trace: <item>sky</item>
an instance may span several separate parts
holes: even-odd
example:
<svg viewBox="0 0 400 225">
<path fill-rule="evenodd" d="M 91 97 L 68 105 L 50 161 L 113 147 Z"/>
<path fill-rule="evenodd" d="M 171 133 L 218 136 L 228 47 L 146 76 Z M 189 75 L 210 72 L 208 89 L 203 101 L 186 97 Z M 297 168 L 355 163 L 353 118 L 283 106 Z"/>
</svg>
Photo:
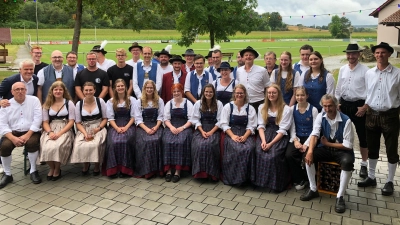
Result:
<svg viewBox="0 0 400 225">
<path fill-rule="evenodd" d="M 378 19 L 368 15 L 387 0 L 258 0 L 258 6 L 256 10 L 259 14 L 266 12 L 279 12 L 282 17 L 284 23 L 292 25 L 302 24 L 306 26 L 318 26 L 327 25 L 330 23 L 332 15 L 343 16 L 343 12 L 345 12 L 345 16 L 350 20 L 352 25 L 377 25 Z M 320 15 L 323 14 L 331 14 L 331 16 L 327 15 Z M 355 11 L 357 12 L 350 12 Z"/>
</svg>

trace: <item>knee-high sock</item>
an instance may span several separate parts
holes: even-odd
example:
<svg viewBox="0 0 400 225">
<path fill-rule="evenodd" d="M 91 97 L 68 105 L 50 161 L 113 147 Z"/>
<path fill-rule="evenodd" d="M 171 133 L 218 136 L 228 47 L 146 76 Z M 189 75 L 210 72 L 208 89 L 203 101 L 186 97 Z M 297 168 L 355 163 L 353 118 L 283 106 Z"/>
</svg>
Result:
<svg viewBox="0 0 400 225">
<path fill-rule="evenodd" d="M 339 190 L 337 194 L 337 198 L 344 196 L 345 192 L 346 189 L 349 182 L 351 178 L 351 171 L 343 171 L 342 169 L 340 177 L 340 185 Z"/>
<path fill-rule="evenodd" d="M 309 167 L 306 163 L 306 167 L 307 175 L 309 180 L 310 186 L 310 188 L 312 191 L 316 191 L 317 190 L 315 176 L 316 175 L 315 164 L 313 164 L 310 166 Z"/>
<path fill-rule="evenodd" d="M 30 169 L 30 173 L 32 173 L 36 171 L 36 162 L 38 155 L 38 151 L 34 152 L 28 152 L 28 156 L 30 163 L 31 168 Z"/>
<path fill-rule="evenodd" d="M 11 167 L 12 157 L 11 155 L 6 157 L 1 157 L 2 163 L 4 169 L 4 173 L 9 176 L 11 175 Z"/>
<path fill-rule="evenodd" d="M 387 182 L 393 182 L 395 173 L 396 171 L 397 163 L 392 164 L 388 162 L 388 166 L 389 172 L 387 179 L 386 183 Z"/>
<path fill-rule="evenodd" d="M 375 172 L 378 160 L 379 159 L 368 159 L 369 168 L 368 177 L 372 178 L 370 179 L 375 179 Z"/>
</svg>

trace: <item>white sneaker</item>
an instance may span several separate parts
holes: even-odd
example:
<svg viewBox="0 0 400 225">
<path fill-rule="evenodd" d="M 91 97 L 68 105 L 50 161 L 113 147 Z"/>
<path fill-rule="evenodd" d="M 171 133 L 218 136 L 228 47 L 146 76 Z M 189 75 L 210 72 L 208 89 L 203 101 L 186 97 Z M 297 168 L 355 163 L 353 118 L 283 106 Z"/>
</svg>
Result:
<svg viewBox="0 0 400 225">
<path fill-rule="evenodd" d="M 308 181 L 303 180 L 303 182 L 302 180 L 299 184 L 295 184 L 295 189 L 298 190 L 302 190 L 308 185 Z"/>
<path fill-rule="evenodd" d="M 0 174 L 4 173 L 4 170 L 2 164 L 0 164 Z"/>
</svg>

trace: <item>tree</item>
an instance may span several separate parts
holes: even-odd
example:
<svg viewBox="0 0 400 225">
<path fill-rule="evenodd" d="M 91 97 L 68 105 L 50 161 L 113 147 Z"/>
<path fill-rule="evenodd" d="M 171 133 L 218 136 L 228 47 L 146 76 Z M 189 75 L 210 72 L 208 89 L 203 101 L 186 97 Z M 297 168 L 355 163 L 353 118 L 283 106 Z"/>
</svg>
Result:
<svg viewBox="0 0 400 225">
<path fill-rule="evenodd" d="M 272 12 L 270 15 L 269 22 L 269 26 L 270 26 L 272 30 L 276 30 L 282 26 L 282 18 L 279 13 L 280 12 Z"/>
<path fill-rule="evenodd" d="M 346 38 L 350 37 L 350 33 L 349 28 L 351 26 L 351 22 L 345 17 L 340 17 L 336 15 L 332 17 L 331 23 L 328 24 L 329 30 L 333 38 Z"/>
<path fill-rule="evenodd" d="M 190 46 L 195 40 L 197 35 L 209 34 L 210 46 L 213 47 L 215 43 L 225 40 L 239 32 L 247 34 L 256 29 L 261 21 L 258 14 L 254 10 L 257 6 L 257 0 L 180 0 L 152 0 L 153 4 L 156 4 L 161 14 L 168 15 L 178 12 L 180 13 L 176 21 L 176 28 L 182 35 L 178 43 L 181 46 Z"/>
<path fill-rule="evenodd" d="M 24 2 L 22 1 L 15 1 L 17 2 L 9 1 L 0 1 L 0 7 L 1 11 L 0 16 L 0 23 L 5 23 L 14 20 L 17 16 L 21 6 Z"/>
</svg>

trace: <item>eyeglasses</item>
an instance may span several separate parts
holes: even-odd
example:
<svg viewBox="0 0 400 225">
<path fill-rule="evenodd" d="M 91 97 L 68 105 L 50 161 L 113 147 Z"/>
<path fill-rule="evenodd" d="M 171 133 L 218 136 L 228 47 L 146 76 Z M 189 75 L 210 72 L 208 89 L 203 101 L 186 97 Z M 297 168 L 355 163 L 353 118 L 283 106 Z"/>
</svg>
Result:
<svg viewBox="0 0 400 225">
<path fill-rule="evenodd" d="M 54 56 L 50 58 L 54 59 L 63 59 L 63 57 L 61 56 Z"/>
<path fill-rule="evenodd" d="M 23 92 L 27 90 L 26 88 L 17 88 L 12 91 L 19 92 Z"/>
<path fill-rule="evenodd" d="M 76 59 L 78 57 L 69 57 L 71 56 L 67 57 L 67 59 Z"/>
</svg>

